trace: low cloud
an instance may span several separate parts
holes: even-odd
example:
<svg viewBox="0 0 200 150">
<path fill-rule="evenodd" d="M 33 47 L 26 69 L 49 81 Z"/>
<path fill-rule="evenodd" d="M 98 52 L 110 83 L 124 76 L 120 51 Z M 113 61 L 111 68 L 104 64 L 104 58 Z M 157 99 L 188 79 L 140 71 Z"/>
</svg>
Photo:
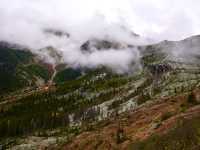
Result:
<svg viewBox="0 0 200 150">
<path fill-rule="evenodd" d="M 172 40 L 179 40 L 192 35 L 200 33 L 199 27 L 200 23 L 199 19 L 200 13 L 198 6 L 200 4 L 198 0 L 191 1 L 183 0 L 171 1 L 173 0 L 137 0 L 135 1 L 129 0 L 58 0 L 60 1 L 53 0 L 0 0 L 0 40 L 23 45 L 29 48 L 34 53 L 38 54 L 50 63 L 66 63 L 71 66 L 76 67 L 88 67 L 93 68 L 104 65 L 114 70 L 119 73 L 131 71 L 140 67 L 139 63 L 140 55 L 139 51 L 135 48 L 125 47 L 118 49 L 103 49 L 99 51 L 96 49 L 88 53 L 83 53 L 80 49 L 81 45 L 88 40 L 97 39 L 117 42 L 123 45 L 145 45 L 149 43 L 154 43 L 165 39 Z M 173 56 L 181 56 L 183 52 L 186 54 L 191 53 L 185 49 L 191 48 L 186 46 L 179 49 L 174 48 Z M 55 59 L 51 57 L 48 50 L 40 50 L 50 46 L 56 49 L 56 53 L 62 56 Z M 192 51 L 196 54 L 200 51 L 197 50 Z M 139 34 L 141 36 L 137 36 L 135 33 Z"/>
<path fill-rule="evenodd" d="M 70 65 L 76 68 L 77 67 L 82 67 L 95 68 L 98 66 L 106 66 L 113 70 L 114 71 L 121 74 L 122 73 L 133 71 L 140 68 L 139 59 L 140 59 L 140 55 L 138 50 L 136 49 L 124 49 L 118 50 L 112 49 L 108 50 L 95 51 L 91 53 L 88 53 L 86 54 L 79 51 L 76 51 L 76 53 L 72 52 L 71 56 L 69 51 L 69 56 L 66 52 L 64 57 L 66 62 Z"/>
</svg>

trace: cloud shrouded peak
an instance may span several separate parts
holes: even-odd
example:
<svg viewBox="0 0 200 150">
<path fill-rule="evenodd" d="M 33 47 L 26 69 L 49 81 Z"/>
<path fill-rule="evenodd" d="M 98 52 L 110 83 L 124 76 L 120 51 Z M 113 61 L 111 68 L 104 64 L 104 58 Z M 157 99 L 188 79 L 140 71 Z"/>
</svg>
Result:
<svg viewBox="0 0 200 150">
<path fill-rule="evenodd" d="M 136 1 L 128 0 L 58 0 L 0 0 L 0 40 L 18 44 L 26 46 L 31 49 L 34 53 L 42 55 L 46 58 L 47 61 L 54 62 L 49 55 L 52 54 L 53 49 L 57 50 L 56 54 L 60 54 L 63 56 L 56 60 L 57 64 L 59 60 L 75 67 L 84 66 L 95 67 L 101 65 L 105 65 L 119 72 L 127 71 L 130 65 L 135 64 L 139 61 L 140 54 L 136 48 L 130 47 L 127 45 L 141 45 L 156 41 L 160 41 L 165 39 L 170 40 L 179 40 L 192 35 L 200 33 L 199 27 L 200 23 L 199 19 L 200 15 L 199 5 L 200 1 L 196 0 L 191 1 L 187 0 L 134 0 Z M 89 41 L 90 52 L 86 53 L 81 50 L 81 47 L 88 42 Z M 47 50 L 51 47 L 51 50 Z"/>
</svg>

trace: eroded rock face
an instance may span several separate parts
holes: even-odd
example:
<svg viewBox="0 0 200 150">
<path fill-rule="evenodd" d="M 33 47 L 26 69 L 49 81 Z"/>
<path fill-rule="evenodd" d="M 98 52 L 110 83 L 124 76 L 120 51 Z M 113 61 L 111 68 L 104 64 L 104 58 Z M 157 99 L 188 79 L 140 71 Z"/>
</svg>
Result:
<svg viewBox="0 0 200 150">
<path fill-rule="evenodd" d="M 42 54 L 43 53 L 44 54 L 39 56 L 38 55 L 39 59 L 44 60 L 48 58 L 48 62 L 49 60 L 52 64 L 56 64 L 57 65 L 62 63 L 62 56 L 63 58 L 62 54 L 63 56 L 62 52 L 51 46 L 48 46 L 39 50 Z"/>
<path fill-rule="evenodd" d="M 149 65 L 148 68 L 148 69 L 152 75 L 161 75 L 168 72 L 172 70 L 172 67 L 168 64 L 157 64 L 153 65 Z"/>
</svg>

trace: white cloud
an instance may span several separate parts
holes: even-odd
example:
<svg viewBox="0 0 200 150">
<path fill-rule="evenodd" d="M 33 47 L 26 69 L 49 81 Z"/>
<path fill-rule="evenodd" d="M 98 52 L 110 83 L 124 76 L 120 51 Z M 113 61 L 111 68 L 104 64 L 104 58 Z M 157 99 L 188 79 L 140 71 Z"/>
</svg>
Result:
<svg viewBox="0 0 200 150">
<path fill-rule="evenodd" d="M 139 34 L 145 37 L 149 37 L 157 41 L 166 39 L 171 40 L 179 40 L 195 34 L 200 34 L 200 8 L 199 10 L 200 0 L 133 0 L 53 0 L 0 0 L 0 40 L 4 40 L 21 44 L 28 46 L 37 52 L 38 49 L 51 45 L 63 52 L 64 59 L 67 63 L 83 65 L 101 65 L 104 63 L 110 67 L 114 68 L 121 65 L 120 70 L 126 70 L 126 68 L 131 62 L 129 56 L 136 58 L 136 54 L 127 50 L 124 52 L 111 50 L 107 52 L 95 52 L 88 56 L 84 55 L 78 50 L 80 45 L 88 39 L 95 37 L 100 39 L 107 38 L 112 40 L 134 44 L 147 42 L 140 39 L 132 38 L 130 34 L 122 29 L 121 26 L 129 28 L 134 32 Z M 69 39 L 46 35 L 41 31 L 46 28 L 52 28 L 61 30 L 70 33 L 71 37 Z M 98 57 L 102 59 L 97 59 Z"/>
<path fill-rule="evenodd" d="M 198 7 L 200 5 L 200 1 L 196 0 L 133 0 L 135 1 L 129 0 L 72 0 L 26 0 L 0 0 L 0 17 L 1 21 L 0 24 L 4 29 L 6 25 L 6 29 L 18 29 L 19 26 L 24 26 L 20 24 L 47 26 L 54 26 L 64 28 L 71 25 L 76 25 L 85 22 L 92 17 L 97 13 L 104 15 L 107 21 L 112 22 L 118 22 L 122 20 L 126 22 L 135 32 L 148 37 L 149 36 L 158 39 L 169 39 L 176 40 L 184 38 L 195 34 L 199 34 L 200 30 L 199 28 L 200 23 L 199 19 L 200 15 L 200 11 Z M 10 32 L 5 32 L 8 34 Z"/>
</svg>

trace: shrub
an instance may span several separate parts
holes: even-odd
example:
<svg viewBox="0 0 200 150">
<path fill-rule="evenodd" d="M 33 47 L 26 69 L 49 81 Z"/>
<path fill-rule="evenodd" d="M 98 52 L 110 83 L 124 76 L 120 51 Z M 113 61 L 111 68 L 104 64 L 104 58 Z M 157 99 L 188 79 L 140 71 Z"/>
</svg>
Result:
<svg viewBox="0 0 200 150">
<path fill-rule="evenodd" d="M 166 120 L 173 116 L 173 113 L 171 112 L 167 112 L 163 114 L 162 113 L 161 120 L 162 121 Z"/>
<path fill-rule="evenodd" d="M 187 105 L 183 103 L 183 104 L 180 105 L 180 112 L 185 112 L 187 109 Z"/>
<path fill-rule="evenodd" d="M 126 137 L 124 131 L 121 127 L 118 127 L 116 135 L 116 143 L 118 144 L 123 143 L 126 139 Z"/>
<path fill-rule="evenodd" d="M 140 105 L 146 102 L 151 99 L 151 95 L 150 97 L 149 93 L 144 93 L 146 94 L 142 93 L 139 97 L 137 101 L 138 105 Z"/>
<path fill-rule="evenodd" d="M 198 102 L 194 94 L 192 93 L 190 93 L 187 100 L 188 103 L 193 105 L 197 105 L 198 103 Z"/>
</svg>

